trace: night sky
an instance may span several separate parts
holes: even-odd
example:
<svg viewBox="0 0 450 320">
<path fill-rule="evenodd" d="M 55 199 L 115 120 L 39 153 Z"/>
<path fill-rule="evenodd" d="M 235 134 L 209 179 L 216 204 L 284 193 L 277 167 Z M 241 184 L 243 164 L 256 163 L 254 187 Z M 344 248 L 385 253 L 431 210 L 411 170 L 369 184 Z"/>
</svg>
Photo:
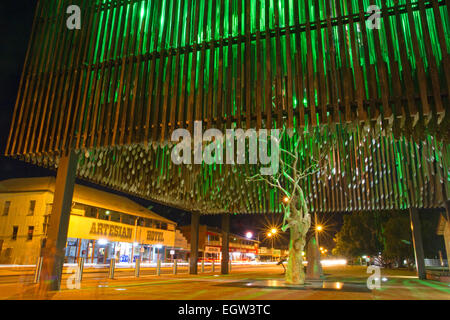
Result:
<svg viewBox="0 0 450 320">
<path fill-rule="evenodd" d="M 0 107 L 1 111 L 0 124 L 0 180 L 23 177 L 56 176 L 56 172 L 42 168 L 3 156 L 11 122 L 14 105 L 19 84 L 28 42 L 30 35 L 36 1 L 29 0 L 13 1 L 0 1 L 0 11 L 1 17 L 0 21 L 1 39 L 2 43 L 0 53 Z M 231 232 L 243 235 L 248 231 L 261 234 L 260 239 L 262 240 L 268 228 L 276 225 L 281 226 L 281 215 L 233 215 L 231 219 Z M 182 225 L 190 224 L 190 213 L 156 204 L 146 200 L 128 196 L 128 197 L 146 207 L 152 207 L 153 211 Z M 320 237 L 321 245 L 331 249 L 334 245 L 332 240 L 336 231 L 340 229 L 343 220 L 342 214 L 327 214 L 319 217 L 319 221 L 327 226 L 327 231 Z M 200 223 L 220 227 L 221 221 L 220 216 L 202 216 Z M 276 246 L 287 247 L 288 233 L 279 235 Z M 77 179 L 77 183 L 126 196 L 118 192 L 109 190 Z M 268 241 L 262 245 L 270 246 Z"/>
</svg>

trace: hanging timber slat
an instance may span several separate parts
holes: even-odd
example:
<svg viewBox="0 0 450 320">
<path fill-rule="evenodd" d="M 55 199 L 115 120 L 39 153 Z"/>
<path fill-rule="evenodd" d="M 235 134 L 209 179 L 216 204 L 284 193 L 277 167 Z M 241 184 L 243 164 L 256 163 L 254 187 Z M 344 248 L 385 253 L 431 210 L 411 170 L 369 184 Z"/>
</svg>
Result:
<svg viewBox="0 0 450 320">
<path fill-rule="evenodd" d="M 441 207 L 444 199 L 450 198 L 449 144 L 438 143 L 431 135 L 425 142 L 416 142 L 412 139 L 404 139 L 396 140 L 393 135 L 385 136 L 373 129 L 355 128 L 349 125 L 337 127 L 336 132 L 304 132 L 300 141 L 299 153 L 303 169 L 309 167 L 319 154 L 325 155 L 326 165 L 317 173 L 303 180 L 301 184 L 304 189 L 311 207 L 317 212 L 341 212 L 404 209 L 411 207 L 432 208 Z M 280 201 L 284 197 L 263 182 L 248 182 L 247 178 L 257 173 L 261 166 L 248 164 L 236 166 L 217 164 L 188 165 L 178 166 L 173 164 L 170 155 L 172 148 L 168 146 L 153 148 L 140 145 L 132 145 L 93 150 L 81 154 L 77 173 L 80 177 L 96 183 L 154 201 L 189 210 L 197 209 L 204 213 L 213 214 L 226 212 L 235 213 L 263 213 L 260 208 L 263 202 L 268 201 L 266 212 L 281 212 Z M 26 155 L 21 159 L 50 168 L 56 167 L 59 159 L 55 156 L 34 156 Z M 299 135 L 295 134 L 291 137 L 286 132 L 281 141 L 281 148 L 291 150 Z M 272 192 L 275 198 L 267 197 Z M 265 196 L 260 200 L 260 192 Z M 141 167 L 146 173 L 140 173 Z M 447 179 L 442 179 L 442 172 Z M 438 167 L 441 173 L 437 174 Z"/>
</svg>

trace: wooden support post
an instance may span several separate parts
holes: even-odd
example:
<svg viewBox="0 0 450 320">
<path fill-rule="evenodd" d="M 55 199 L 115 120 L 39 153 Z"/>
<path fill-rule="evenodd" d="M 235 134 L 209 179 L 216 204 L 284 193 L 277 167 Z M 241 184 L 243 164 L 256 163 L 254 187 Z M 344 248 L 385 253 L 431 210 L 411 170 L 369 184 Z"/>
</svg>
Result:
<svg viewBox="0 0 450 320">
<path fill-rule="evenodd" d="M 140 258 L 137 258 L 135 262 L 135 277 L 139 277 L 140 275 L 140 265 L 141 261 Z"/>
<path fill-rule="evenodd" d="M 221 271 L 221 274 L 228 274 L 229 272 L 229 238 L 230 222 L 230 218 L 229 214 L 223 214 L 222 217 L 222 244 L 221 248 L 222 252 Z"/>
<path fill-rule="evenodd" d="M 116 260 L 115 258 L 110 260 L 109 273 L 109 279 L 114 279 L 115 271 Z"/>
<path fill-rule="evenodd" d="M 425 266 L 423 245 L 421 231 L 421 225 L 420 220 L 419 213 L 417 208 L 410 208 L 410 216 L 412 236 L 414 248 L 416 266 L 418 278 L 423 280 L 426 279 L 426 275 Z"/>
<path fill-rule="evenodd" d="M 198 260 L 198 251 L 199 229 L 199 220 L 200 216 L 199 213 L 196 213 L 192 212 L 191 217 L 191 229 L 190 250 L 190 266 L 189 273 L 192 274 L 197 274 L 198 272 L 198 268 L 197 264 Z"/>
<path fill-rule="evenodd" d="M 177 273 L 177 260 L 174 260 L 173 265 L 173 274 L 176 275 Z"/>
<path fill-rule="evenodd" d="M 157 268 L 156 272 L 157 276 L 160 276 L 161 274 L 161 260 L 159 257 L 157 263 Z"/>
<path fill-rule="evenodd" d="M 95 246 L 96 240 L 92 240 L 92 252 L 91 261 L 92 265 L 94 263 L 95 253 Z"/>
<path fill-rule="evenodd" d="M 40 286 L 46 291 L 54 291 L 60 289 L 62 271 L 64 262 L 67 237 L 75 180 L 78 156 L 74 151 L 70 151 L 68 155 L 62 156 L 59 161 L 59 165 L 57 173 L 52 209 L 49 221 L 48 235 L 43 250 L 43 266 Z"/>
<path fill-rule="evenodd" d="M 82 239 L 77 239 L 77 252 L 76 263 L 78 263 L 79 262 L 81 249 L 82 243 Z"/>
</svg>

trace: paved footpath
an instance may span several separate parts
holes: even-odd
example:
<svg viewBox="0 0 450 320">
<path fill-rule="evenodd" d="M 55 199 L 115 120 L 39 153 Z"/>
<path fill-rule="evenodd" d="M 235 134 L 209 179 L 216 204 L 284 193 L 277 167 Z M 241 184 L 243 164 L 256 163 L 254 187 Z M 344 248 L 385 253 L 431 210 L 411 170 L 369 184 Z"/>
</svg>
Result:
<svg viewBox="0 0 450 320">
<path fill-rule="evenodd" d="M 95 278 L 83 279 L 80 289 L 67 289 L 67 279 L 63 279 L 62 290 L 44 295 L 38 295 L 36 286 L 24 281 L 0 284 L 0 299 L 41 299 L 70 300 L 74 299 L 91 300 L 101 299 L 124 300 L 130 299 L 199 300 L 250 300 L 254 299 L 307 300 L 336 299 L 345 300 L 436 299 L 450 300 L 450 284 L 427 280 L 423 281 L 416 278 L 414 272 L 403 270 L 392 270 L 382 269 L 382 280 L 380 289 L 369 290 L 366 284 L 369 274 L 365 273 L 368 268 L 351 266 L 339 267 L 324 267 L 326 279 L 322 281 L 308 281 L 307 287 L 289 287 L 284 284 L 281 266 L 249 266 L 234 269 L 230 275 L 206 274 L 191 276 L 186 274 L 174 275 L 165 274 L 160 276 L 150 275 L 144 276 L 137 279 L 132 277 L 122 277 L 117 279 Z"/>
</svg>

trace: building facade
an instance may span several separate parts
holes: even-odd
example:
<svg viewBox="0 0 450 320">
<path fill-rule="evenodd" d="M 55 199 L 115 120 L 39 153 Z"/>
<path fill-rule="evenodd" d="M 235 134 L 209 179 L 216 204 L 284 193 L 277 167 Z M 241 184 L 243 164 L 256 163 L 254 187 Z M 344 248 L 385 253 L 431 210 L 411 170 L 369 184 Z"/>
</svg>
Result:
<svg viewBox="0 0 450 320">
<path fill-rule="evenodd" d="M 198 243 L 199 253 L 199 260 L 214 261 L 219 262 L 222 258 L 222 232 L 220 229 L 204 225 L 199 225 L 199 239 Z M 229 241 L 229 258 L 233 261 L 252 261 L 256 259 L 258 255 L 259 246 L 259 242 L 245 237 L 233 234 L 230 234 Z M 184 236 L 190 241 L 191 237 L 191 230 L 190 226 L 182 226 L 180 229 Z"/>
<path fill-rule="evenodd" d="M 131 262 L 140 257 L 143 262 L 155 262 L 158 258 L 164 260 L 172 258 L 177 250 L 176 244 L 176 223 L 164 218 L 124 197 L 76 184 L 73 199 L 67 241 L 65 262 L 74 263 L 84 256 L 86 263 L 98 264 L 107 263 L 114 257 L 118 262 Z M 34 264 L 39 256 L 47 234 L 49 217 L 52 206 L 55 183 L 55 179 L 51 177 L 39 178 L 13 179 L 0 182 L 0 264 Z M 177 242 L 183 243 L 182 239 Z"/>
<path fill-rule="evenodd" d="M 260 247 L 259 250 L 258 259 L 263 262 L 278 260 L 279 260 L 283 257 L 287 257 L 289 254 L 288 250 L 277 249 L 265 247 Z"/>
</svg>

